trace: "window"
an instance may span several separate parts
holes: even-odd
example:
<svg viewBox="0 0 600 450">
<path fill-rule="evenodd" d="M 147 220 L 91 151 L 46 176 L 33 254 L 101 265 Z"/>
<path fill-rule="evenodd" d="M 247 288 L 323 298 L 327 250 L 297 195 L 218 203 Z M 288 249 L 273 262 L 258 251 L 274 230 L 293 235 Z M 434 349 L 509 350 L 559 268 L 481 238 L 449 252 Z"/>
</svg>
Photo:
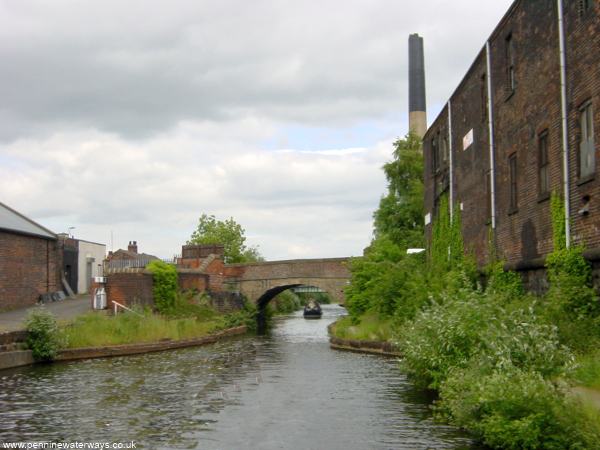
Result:
<svg viewBox="0 0 600 450">
<path fill-rule="evenodd" d="M 446 165 L 449 159 L 448 144 L 447 139 L 444 132 L 444 136 L 440 136 L 440 150 L 442 163 Z"/>
<path fill-rule="evenodd" d="M 580 161 L 580 177 L 583 178 L 593 175 L 595 171 L 595 153 L 594 142 L 593 119 L 593 112 L 591 102 L 589 102 L 580 109 L 580 129 L 581 133 L 580 144 L 580 153 L 579 157 Z"/>
<path fill-rule="evenodd" d="M 491 205 L 492 202 L 491 185 L 492 180 L 491 175 L 491 171 L 487 170 L 485 179 L 486 187 L 486 216 L 485 223 L 490 225 L 491 221 L 492 210 Z"/>
<path fill-rule="evenodd" d="M 432 173 L 436 173 L 439 167 L 439 159 L 437 144 L 437 136 L 434 136 L 431 141 L 431 145 L 432 165 Z"/>
<path fill-rule="evenodd" d="M 549 165 L 548 146 L 548 131 L 545 131 L 539 135 L 538 144 L 538 178 L 539 194 L 541 198 L 548 195 L 550 191 Z"/>
<path fill-rule="evenodd" d="M 589 10 L 592 4 L 593 0 L 579 0 L 578 3 L 578 7 L 579 17 L 582 19 Z"/>
<path fill-rule="evenodd" d="M 516 211 L 518 207 L 517 184 L 517 157 L 516 153 L 509 156 L 509 175 L 510 189 L 509 196 L 510 194 L 509 203 L 509 214 Z"/>
<path fill-rule="evenodd" d="M 514 48 L 514 43 L 512 34 L 509 34 L 506 39 L 505 46 L 506 59 L 507 81 L 507 90 L 509 95 L 513 93 L 515 89 L 516 85 L 515 78 L 515 71 Z"/>
<path fill-rule="evenodd" d="M 488 107 L 487 102 L 488 104 L 487 95 L 487 79 L 486 74 L 481 75 L 480 85 L 481 107 L 481 114 L 482 122 L 486 123 L 487 119 Z"/>
</svg>

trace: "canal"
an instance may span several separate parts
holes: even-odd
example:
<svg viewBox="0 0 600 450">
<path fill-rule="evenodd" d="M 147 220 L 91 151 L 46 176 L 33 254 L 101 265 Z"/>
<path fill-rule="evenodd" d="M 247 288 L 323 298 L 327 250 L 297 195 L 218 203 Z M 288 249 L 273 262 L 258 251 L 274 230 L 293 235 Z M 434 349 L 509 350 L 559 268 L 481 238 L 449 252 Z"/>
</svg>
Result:
<svg viewBox="0 0 600 450">
<path fill-rule="evenodd" d="M 46 441 L 55 442 L 136 442 L 138 448 L 259 449 L 473 449 L 468 438 L 456 430 L 434 422 L 423 394 L 412 386 L 400 372 L 394 359 L 336 351 L 329 349 L 326 326 L 345 312 L 338 305 L 325 305 L 322 320 L 305 321 L 300 313 L 276 319 L 274 329 L 266 336 L 237 338 L 209 346 L 135 356 L 34 366 L 0 372 L 0 442 Z"/>
</svg>

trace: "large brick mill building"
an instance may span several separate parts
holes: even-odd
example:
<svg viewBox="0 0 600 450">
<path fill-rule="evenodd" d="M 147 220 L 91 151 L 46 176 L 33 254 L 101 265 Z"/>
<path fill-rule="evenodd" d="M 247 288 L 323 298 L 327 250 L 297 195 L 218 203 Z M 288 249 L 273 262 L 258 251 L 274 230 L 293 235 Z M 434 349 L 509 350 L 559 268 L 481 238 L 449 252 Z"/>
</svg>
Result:
<svg viewBox="0 0 600 450">
<path fill-rule="evenodd" d="M 584 244 L 591 261 L 599 260 L 600 250 L 600 174 L 598 170 L 600 142 L 600 1 L 593 0 L 516 0 L 497 26 L 444 108 L 424 136 L 425 174 L 425 220 L 428 237 L 442 195 L 447 195 L 455 208 L 460 208 L 465 246 L 474 253 L 480 266 L 489 261 L 492 251 L 514 268 L 531 273 L 542 268 L 545 255 L 553 251 L 550 203 L 551 191 L 567 197 L 568 245 Z"/>
<path fill-rule="evenodd" d="M 33 305 L 38 301 L 40 295 L 61 290 L 61 254 L 57 235 L 0 202 L 0 309 L 11 309 Z"/>
</svg>

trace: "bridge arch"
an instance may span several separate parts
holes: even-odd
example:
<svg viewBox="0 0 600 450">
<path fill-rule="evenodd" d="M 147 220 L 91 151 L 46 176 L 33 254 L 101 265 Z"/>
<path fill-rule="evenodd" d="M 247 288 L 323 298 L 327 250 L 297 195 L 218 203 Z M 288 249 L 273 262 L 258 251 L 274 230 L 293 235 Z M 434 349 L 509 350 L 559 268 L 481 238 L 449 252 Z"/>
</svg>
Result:
<svg viewBox="0 0 600 450">
<path fill-rule="evenodd" d="M 347 267 L 348 258 L 331 258 L 327 259 L 294 260 L 265 262 L 237 265 L 238 273 L 235 284 L 238 291 L 244 295 L 261 310 L 273 298 L 278 294 L 288 289 L 301 286 L 313 286 L 319 288 L 328 293 L 333 302 L 344 304 L 344 288 L 349 283 L 350 273 Z"/>
</svg>

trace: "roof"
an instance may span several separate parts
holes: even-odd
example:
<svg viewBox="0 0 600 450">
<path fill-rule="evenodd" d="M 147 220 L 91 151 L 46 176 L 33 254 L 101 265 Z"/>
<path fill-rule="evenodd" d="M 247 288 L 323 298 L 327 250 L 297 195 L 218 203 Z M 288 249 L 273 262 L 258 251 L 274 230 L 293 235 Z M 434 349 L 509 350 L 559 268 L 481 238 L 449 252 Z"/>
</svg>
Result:
<svg viewBox="0 0 600 450">
<path fill-rule="evenodd" d="M 155 259 L 158 260 L 159 258 L 153 255 L 148 255 L 150 254 L 132 252 L 127 250 L 119 249 L 115 251 L 114 250 L 113 254 L 108 256 L 109 260 L 114 259 L 118 259 L 151 260 Z"/>
<path fill-rule="evenodd" d="M 57 238 L 56 234 L 16 211 L 4 204 L 0 202 L 0 229 L 9 231 L 21 234 L 37 236 L 42 238 L 56 240 Z"/>
</svg>

